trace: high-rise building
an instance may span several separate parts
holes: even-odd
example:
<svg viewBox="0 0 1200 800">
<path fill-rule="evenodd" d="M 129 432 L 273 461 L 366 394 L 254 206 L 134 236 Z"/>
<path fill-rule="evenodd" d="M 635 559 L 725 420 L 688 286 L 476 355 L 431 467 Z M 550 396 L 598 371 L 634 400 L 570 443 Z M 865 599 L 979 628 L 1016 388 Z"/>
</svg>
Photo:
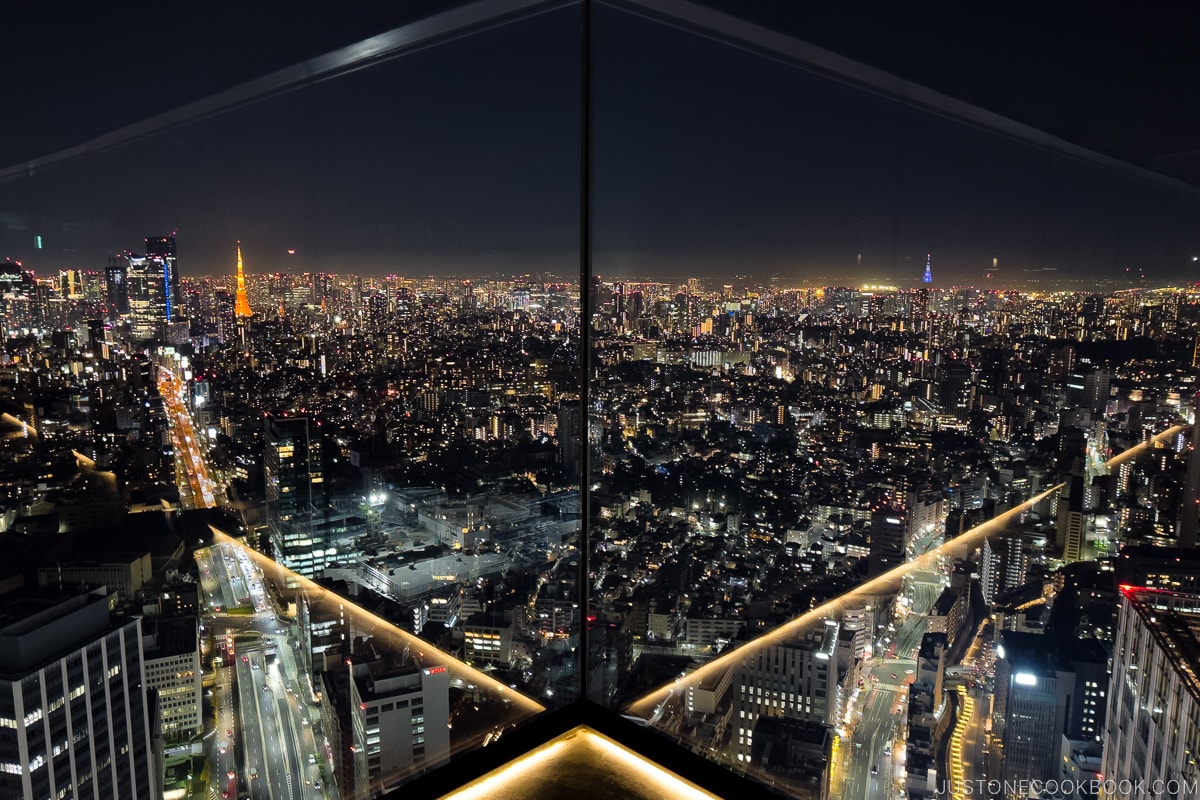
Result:
<svg viewBox="0 0 1200 800">
<path fill-rule="evenodd" d="M 1159 547 L 1150 545 L 1127 545 L 1121 549 L 1115 564 L 1117 583 L 1187 593 L 1200 594 L 1200 553 L 1193 549 Z"/>
<path fill-rule="evenodd" d="M 729 746 L 739 762 L 747 762 L 751 755 L 756 720 L 761 716 L 784 717 L 832 724 L 836 720 L 838 700 L 838 672 L 834 656 L 838 640 L 838 623 L 828 621 L 805 639 L 755 648 L 745 656 L 736 670 L 733 682 L 736 689 L 732 719 L 735 729 Z"/>
<path fill-rule="evenodd" d="M 349 675 L 346 684 L 348 695 L 338 697 L 339 704 L 349 700 L 342 710 L 349 723 L 342 731 L 343 747 L 342 757 L 346 762 L 341 775 L 353 780 L 352 784 L 341 786 L 346 797 L 364 800 L 396 786 L 412 773 L 441 763 L 450 756 L 450 733 L 449 674 L 445 666 L 422 667 L 411 665 L 391 667 L 381 662 L 361 663 L 348 662 Z"/>
<path fill-rule="evenodd" d="M 1094 412 L 1099 413 L 1105 410 L 1111 396 L 1111 371 L 1106 368 L 1098 368 L 1091 371 L 1085 376 L 1084 389 L 1084 403 Z"/>
<path fill-rule="evenodd" d="M 109 309 L 110 315 L 126 315 L 130 313 L 128 289 L 129 253 L 118 253 L 110 256 L 109 263 L 105 271 L 106 299 Z"/>
<path fill-rule="evenodd" d="M 943 493 L 930 489 L 921 490 L 911 489 L 905 493 L 906 521 L 907 527 L 906 538 L 910 540 L 916 537 L 928 536 L 933 533 L 944 531 L 945 521 L 950 507 Z"/>
<path fill-rule="evenodd" d="M 162 274 L 155 274 L 154 264 L 144 256 L 125 252 L 126 268 L 127 300 L 131 323 L 130 334 L 134 340 L 155 338 L 161 332 L 162 312 L 164 306 Z"/>
<path fill-rule="evenodd" d="M 1003 536 L 983 540 L 980 573 L 981 590 L 985 601 L 992 604 L 1002 594 L 1025 584 L 1029 558 L 1025 550 L 1023 537 L 1016 533 L 1010 533 Z"/>
<path fill-rule="evenodd" d="M 323 471 L 322 445 L 319 425 L 306 417 L 280 417 L 266 416 L 264 422 L 265 443 L 264 456 L 265 494 L 268 525 L 275 558 L 279 563 L 302 575 L 312 576 L 318 573 L 334 555 L 325 535 L 318 530 L 317 517 L 326 507 L 326 495 Z"/>
<path fill-rule="evenodd" d="M 0 798 L 67 798 L 156 798 L 161 783 L 150 745 L 158 732 L 146 696 L 139 620 L 111 616 L 108 593 L 103 589 L 70 593 L 47 589 L 14 593 L 0 599 L 0 738 Z"/>
<path fill-rule="evenodd" d="M 960 420 L 968 420 L 975 396 L 975 387 L 973 383 L 972 366 L 968 362 L 956 359 L 947 361 L 939 365 L 937 371 L 937 383 L 938 400 L 945 412 L 953 415 Z"/>
<path fill-rule="evenodd" d="M 120 304 L 119 290 L 115 285 L 121 266 L 125 266 L 128 312 L 132 319 L 131 336 L 135 339 L 165 338 L 170 334 L 171 326 L 182 319 L 175 236 L 164 237 L 146 237 L 145 242 L 147 250 L 146 256 L 127 253 L 112 257 L 107 275 L 110 292 L 110 302 Z"/>
<path fill-rule="evenodd" d="M 1032 781 L 1045 781 L 1057 778 L 1060 772 L 1059 759 L 1065 727 L 1066 697 L 1060 690 L 1060 676 L 1047 649 L 1048 641 L 1043 635 L 1005 631 L 997 647 L 996 657 L 994 731 L 1000 745 L 998 752 L 1003 765 L 1002 776 L 1006 787 L 1029 787 Z"/>
<path fill-rule="evenodd" d="M 177 740 L 200 732 L 202 728 L 201 666 L 200 659 L 198 621 L 195 617 L 161 618 L 143 621 L 147 628 L 144 632 L 145 677 L 147 687 L 157 691 L 162 733 L 167 740 Z"/>
<path fill-rule="evenodd" d="M 1061 549 L 1064 561 L 1068 563 L 1079 561 L 1083 555 L 1085 540 L 1084 477 L 1076 475 L 1070 477 L 1059 496 L 1056 526 L 1056 546 Z"/>
<path fill-rule="evenodd" d="M 1107 796 L 1113 800 L 1127 800 L 1145 795 L 1133 791 L 1131 787 L 1174 786 L 1161 796 L 1193 796 L 1200 781 L 1200 767 L 1197 762 L 1200 751 L 1200 685 L 1196 678 L 1197 660 L 1195 631 L 1200 628 L 1200 595 L 1170 592 L 1122 585 L 1118 625 L 1107 704 L 1102 772 L 1107 783 L 1116 790 Z M 1191 792 L 1174 794 L 1181 787 Z"/>
<path fill-rule="evenodd" d="M 582 452 L 582 436 L 581 410 L 578 403 L 564 403 L 559 406 L 558 412 L 556 436 L 559 444 L 559 453 L 563 471 L 569 476 L 581 476 L 582 468 L 581 456 Z"/>
<path fill-rule="evenodd" d="M 886 497 L 872 505 L 868 544 L 870 553 L 868 562 L 870 575 L 879 575 L 905 562 L 906 538 L 908 527 L 906 522 L 907 512 L 903 505 Z"/>
<path fill-rule="evenodd" d="M 1185 484 L 1181 505 L 1177 539 L 1179 547 L 1191 549 L 1196 548 L 1197 538 L 1197 530 L 1200 526 L 1200 393 L 1197 393 L 1193 406 L 1194 418 L 1190 450 L 1188 454 Z"/>
<path fill-rule="evenodd" d="M 1072 741 L 1101 743 L 1105 719 L 1110 657 L 1107 646 L 1096 639 L 1078 639 L 1067 652 L 1059 651 L 1059 660 L 1062 666 L 1059 678 L 1071 678 L 1062 682 L 1062 691 L 1066 692 L 1066 713 L 1064 734 Z"/>
<path fill-rule="evenodd" d="M 176 255 L 176 240 L 174 234 L 167 237 L 146 237 L 145 242 L 146 257 L 155 276 L 162 283 L 162 302 L 161 313 L 163 321 L 168 323 L 177 321 L 182 315 L 182 299 Z"/>
</svg>

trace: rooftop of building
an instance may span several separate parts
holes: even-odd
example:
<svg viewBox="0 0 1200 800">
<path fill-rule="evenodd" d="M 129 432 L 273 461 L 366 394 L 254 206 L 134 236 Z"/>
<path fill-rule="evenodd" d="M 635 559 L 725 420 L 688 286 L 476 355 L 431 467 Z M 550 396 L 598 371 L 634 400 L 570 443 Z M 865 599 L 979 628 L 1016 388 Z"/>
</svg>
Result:
<svg viewBox="0 0 1200 800">
<path fill-rule="evenodd" d="M 937 616 L 947 616 L 959 599 L 960 593 L 956 589 L 948 587 L 944 590 L 935 603 L 932 613 Z"/>
<path fill-rule="evenodd" d="M 147 659 L 159 658 L 196 652 L 199 632 L 196 617 L 175 617 L 171 618 L 154 618 L 143 620 L 143 635 L 152 643 L 145 647 L 145 655 Z"/>
<path fill-rule="evenodd" d="M 18 636 L 54 621 L 108 597 L 104 589 L 79 589 L 74 587 L 66 590 L 55 587 L 39 587 L 19 590 L 0 597 L 0 636 Z"/>
<path fill-rule="evenodd" d="M 110 611 L 110 592 L 102 586 L 65 589 L 54 587 L 25 588 L 0 596 L 0 677 L 13 678 L 25 675 L 47 663 L 130 622 L 129 618 L 113 616 Z"/>
<path fill-rule="evenodd" d="M 1200 702 L 1200 621 L 1200 595 L 1166 591 L 1126 585 L 1121 585 L 1121 592 L 1131 608 L 1141 619 L 1142 623 L 1150 632 L 1160 647 L 1170 655 L 1170 659 L 1195 702 Z"/>
<path fill-rule="evenodd" d="M 1012 631 L 1004 631 L 1001 636 L 1001 643 L 998 649 L 998 656 L 1009 663 L 1011 673 L 1029 673 L 1053 678 L 1056 673 L 1049 647 L 1053 643 L 1041 634 Z"/>
<path fill-rule="evenodd" d="M 921 642 L 919 655 L 921 659 L 927 659 L 932 660 L 939 658 L 939 650 L 943 652 L 948 648 L 948 634 L 937 632 L 931 632 L 924 635 Z"/>
</svg>

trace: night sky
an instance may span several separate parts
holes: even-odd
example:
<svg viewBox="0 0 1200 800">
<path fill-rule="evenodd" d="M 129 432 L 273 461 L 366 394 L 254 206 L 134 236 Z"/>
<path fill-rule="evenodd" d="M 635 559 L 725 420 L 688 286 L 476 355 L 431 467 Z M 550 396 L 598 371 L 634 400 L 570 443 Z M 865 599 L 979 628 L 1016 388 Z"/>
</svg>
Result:
<svg viewBox="0 0 1200 800">
<path fill-rule="evenodd" d="M 600 5 L 593 23 L 593 265 L 602 277 L 776 277 L 782 284 L 870 280 L 915 283 L 932 252 L 935 282 L 986 285 L 1144 274 L 1151 284 L 1200 277 L 1192 256 L 1200 253 L 1200 190 L 1174 188 L 997 136 L 694 32 Z M 133 144 L 0 184 L 0 256 L 19 257 L 41 274 L 64 266 L 99 267 L 112 250 L 141 248 L 141 238 L 177 230 L 183 274 L 232 272 L 234 242 L 240 238 L 250 273 L 280 270 L 418 274 L 574 273 L 579 264 L 579 8 L 571 7 L 533 16 L 143 139 Z M 1069 52 L 1029 59 L 1055 69 L 1040 88 L 1027 66 L 989 72 L 953 56 L 972 51 L 967 41 L 903 61 L 881 44 L 896 20 L 880 19 L 843 52 L 955 89 L 965 100 L 974 86 L 1000 111 L 1144 165 L 1168 151 L 1198 150 L 1194 103 L 1173 112 L 1170 99 L 1186 96 L 1171 33 L 1150 41 L 1167 81 L 1151 81 L 1141 127 L 1123 116 L 1108 125 L 1053 114 L 1052 78 L 1081 81 Z M 80 95 L 87 65 L 64 56 L 55 71 L 43 60 L 15 74 L 14 107 L 32 122 L 0 149 L 8 164 L 78 143 L 171 106 L 121 96 L 153 90 L 154 46 L 138 67 L 116 59 L 101 70 L 103 91 Z M 150 34 L 176 30 L 180 45 L 163 63 L 179 80 L 179 101 L 197 98 L 406 20 L 366 15 L 322 38 L 307 34 L 321 19 L 281 21 L 271 57 L 257 51 L 241 26 L 229 42 L 250 52 L 235 69 L 227 50 L 200 47 L 219 35 L 159 20 Z M 798 33 L 807 20 L 754 8 L 774 29 Z M 1125 72 L 1110 84 L 1116 108 L 1126 108 L 1137 86 Z M 1049 49 L 1052 19 L 1024 46 Z M 839 35 L 833 23 L 811 27 L 817 44 Z M 1093 84 L 1081 107 L 1094 109 L 1104 93 Z M 60 104 L 36 103 L 40 80 Z M 133 118 L 111 112 L 125 98 Z M 440 7 L 430 3 L 408 9 L 409 16 Z"/>
</svg>

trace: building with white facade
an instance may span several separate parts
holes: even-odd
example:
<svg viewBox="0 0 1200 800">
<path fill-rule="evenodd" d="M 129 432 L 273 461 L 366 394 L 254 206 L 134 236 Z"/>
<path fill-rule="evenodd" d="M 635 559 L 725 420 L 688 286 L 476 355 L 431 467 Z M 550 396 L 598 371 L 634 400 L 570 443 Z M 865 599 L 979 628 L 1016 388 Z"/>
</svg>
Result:
<svg viewBox="0 0 1200 800">
<path fill-rule="evenodd" d="M 1107 702 L 1102 773 L 1117 791 L 1108 795 L 1111 800 L 1129 800 L 1138 795 L 1120 792 L 1123 788 L 1162 786 L 1161 797 L 1195 797 L 1200 788 L 1200 676 L 1200 596 L 1122 585 L 1119 616 Z"/>
<path fill-rule="evenodd" d="M 140 620 L 110 616 L 108 591 L 102 588 L 88 592 L 66 592 L 44 589 L 12 593 L 0 599 L 0 798 L 56 798 L 146 800 L 160 796 L 161 783 L 151 745 L 157 737 L 157 720 L 152 724 L 144 686 Z"/>
<path fill-rule="evenodd" d="M 755 649 L 745 655 L 735 672 L 733 707 L 731 750 L 739 762 L 746 761 L 750 756 L 753 744 L 752 738 L 756 720 L 761 716 L 786 717 L 832 724 L 836 721 L 838 692 L 836 652 L 839 626 L 836 622 L 827 621 L 804 639 Z"/>
<path fill-rule="evenodd" d="M 391 667 L 381 662 L 350 665 L 349 693 L 352 735 L 343 738 L 351 740 L 350 747 L 354 763 L 354 787 L 345 796 L 363 800 L 393 788 L 413 773 L 436 765 L 446 760 L 450 755 L 449 702 L 449 673 L 445 666 L 419 667 L 415 666 Z"/>
<path fill-rule="evenodd" d="M 143 646 L 145 657 L 144 668 L 147 688 L 157 691 L 162 734 L 168 741 L 187 737 L 202 730 L 202 695 L 198 621 L 195 617 L 169 619 L 144 620 Z"/>
</svg>

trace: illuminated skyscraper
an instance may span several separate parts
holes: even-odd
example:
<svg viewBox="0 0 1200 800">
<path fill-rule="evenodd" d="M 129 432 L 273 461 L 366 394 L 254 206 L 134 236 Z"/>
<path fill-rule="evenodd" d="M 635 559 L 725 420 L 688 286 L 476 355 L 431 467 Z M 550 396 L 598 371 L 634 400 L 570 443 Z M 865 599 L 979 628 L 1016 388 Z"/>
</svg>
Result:
<svg viewBox="0 0 1200 800">
<path fill-rule="evenodd" d="M 102 588 L 88 592 L 64 592 L 47 589 L 16 592 L 0 601 L 0 798 L 94 797 L 142 799 L 162 796 L 153 790 L 161 784 L 151 749 L 159 724 L 146 697 L 140 620 L 110 615 L 108 592 Z"/>
<path fill-rule="evenodd" d="M 1194 796 L 1194 789 L 1200 776 L 1195 754 L 1200 750 L 1200 692 L 1196 678 L 1195 632 L 1200 622 L 1200 596 L 1123 585 L 1107 700 L 1102 774 L 1117 789 L 1107 796 L 1127 800 L 1144 795 L 1130 787 L 1171 785 L 1181 787 L 1168 793 L 1174 797 Z"/>
<path fill-rule="evenodd" d="M 414 665 L 393 666 L 378 662 L 363 664 L 347 661 L 346 694 L 339 691 L 334 701 L 350 723 L 344 735 L 353 745 L 342 749 L 342 788 L 344 797 L 364 800 L 396 786 L 413 771 L 444 762 L 450 756 L 450 728 L 449 674 L 445 665 L 422 667 Z"/>
<path fill-rule="evenodd" d="M 838 624 L 828 620 L 803 640 L 786 642 L 764 648 L 750 648 L 734 674 L 733 684 L 735 691 L 733 724 L 737 727 L 729 746 L 739 762 L 749 762 L 753 744 L 753 732 L 759 716 L 780 717 L 831 724 L 836 720 L 838 669 L 834 656 L 838 637 Z"/>
<path fill-rule="evenodd" d="M 1197 540 L 1197 529 L 1200 525 L 1200 393 L 1197 393 L 1194 403 L 1194 418 L 1190 452 L 1188 456 L 1184 494 L 1181 506 L 1181 513 L 1178 529 L 1178 545 L 1184 548 L 1195 549 Z"/>
<path fill-rule="evenodd" d="M 892 501 L 891 497 L 884 497 L 871 506 L 871 517 L 868 541 L 870 553 L 868 562 L 870 575 L 882 574 L 904 562 L 907 540 L 906 510 L 902 503 Z"/>
<path fill-rule="evenodd" d="M 163 320 L 161 315 L 163 306 L 162 285 L 161 275 L 156 275 L 153 264 L 144 256 L 127 252 L 127 289 L 128 307 L 131 320 L 130 334 L 135 340 L 152 339 L 160 334 Z"/>
<path fill-rule="evenodd" d="M 130 313 L 128 287 L 129 254 L 125 253 L 110 255 L 109 264 L 105 270 L 106 292 L 106 298 L 110 311 L 110 315 L 126 315 Z"/>
<path fill-rule="evenodd" d="M 182 318 L 178 307 L 180 294 L 175 239 L 173 235 L 169 237 L 147 237 L 145 241 L 147 252 L 145 256 L 127 253 L 112 258 L 107 277 L 110 290 L 110 302 L 115 302 L 119 308 L 122 301 L 118 284 L 120 267 L 125 266 L 127 288 L 124 296 L 132 322 L 131 333 L 134 339 L 164 338 L 168 334 L 168 326 Z"/>
<path fill-rule="evenodd" d="M 334 554 L 327 546 L 324 536 L 314 532 L 314 516 L 326 506 L 320 431 L 312 421 L 303 417 L 269 417 L 265 419 L 264 477 L 267 517 L 275 559 L 281 564 L 303 575 L 310 576 L 319 573 Z"/>
<path fill-rule="evenodd" d="M 1060 682 L 1069 678 L 1058 671 L 1042 635 L 1005 631 L 996 649 L 994 733 L 999 746 L 997 754 L 1003 766 L 1002 777 L 1014 787 L 1057 778 L 1060 772 L 1059 759 L 1067 712 L 1065 692 L 1060 692 Z"/>
<path fill-rule="evenodd" d="M 181 295 L 176 254 L 176 240 L 174 234 L 167 237 L 147 237 L 145 241 L 146 257 L 156 280 L 161 282 L 161 299 L 160 316 L 166 322 L 174 322 L 181 317 Z"/>
</svg>

